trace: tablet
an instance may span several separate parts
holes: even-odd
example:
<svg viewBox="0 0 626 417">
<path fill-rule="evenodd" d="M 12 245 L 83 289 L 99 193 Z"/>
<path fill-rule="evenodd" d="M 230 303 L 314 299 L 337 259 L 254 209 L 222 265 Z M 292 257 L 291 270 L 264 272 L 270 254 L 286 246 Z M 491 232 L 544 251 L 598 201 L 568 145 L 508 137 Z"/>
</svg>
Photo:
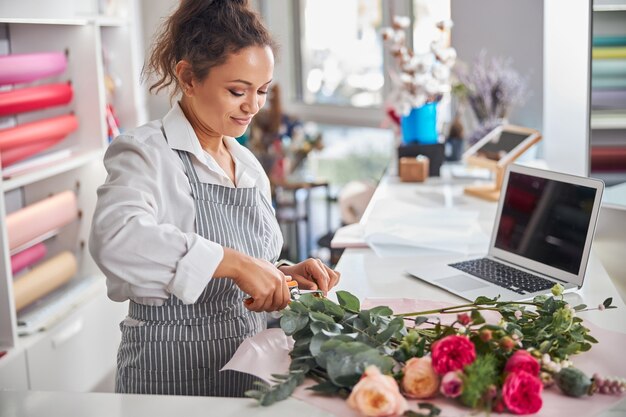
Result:
<svg viewBox="0 0 626 417">
<path fill-rule="evenodd" d="M 467 150 L 463 155 L 463 160 L 472 165 L 489 168 L 504 167 L 516 159 L 530 147 L 541 139 L 541 134 L 535 129 L 512 125 L 501 125 L 491 131 Z"/>
</svg>

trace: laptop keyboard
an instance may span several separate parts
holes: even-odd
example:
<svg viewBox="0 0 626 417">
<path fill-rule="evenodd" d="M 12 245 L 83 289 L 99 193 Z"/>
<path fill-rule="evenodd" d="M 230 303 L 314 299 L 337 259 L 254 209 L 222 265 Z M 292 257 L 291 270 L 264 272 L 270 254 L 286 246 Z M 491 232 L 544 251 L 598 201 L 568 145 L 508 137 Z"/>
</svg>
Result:
<svg viewBox="0 0 626 417">
<path fill-rule="evenodd" d="M 532 293 L 549 289 L 556 283 L 540 277 L 492 260 L 487 258 L 482 258 L 473 260 L 449 264 L 452 267 L 502 287 L 521 294 Z"/>
</svg>

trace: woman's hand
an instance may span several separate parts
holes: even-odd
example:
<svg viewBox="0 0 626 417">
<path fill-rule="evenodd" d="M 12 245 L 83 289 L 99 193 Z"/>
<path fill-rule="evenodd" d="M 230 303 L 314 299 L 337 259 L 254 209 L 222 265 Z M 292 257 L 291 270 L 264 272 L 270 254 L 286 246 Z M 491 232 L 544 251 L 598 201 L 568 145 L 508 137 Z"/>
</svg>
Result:
<svg viewBox="0 0 626 417">
<path fill-rule="evenodd" d="M 297 264 L 290 266 L 281 266 L 280 269 L 285 275 L 290 275 L 298 284 L 301 289 L 312 290 L 321 290 L 324 295 L 337 284 L 340 278 L 340 273 L 333 270 L 327 266 L 319 259 L 310 258 Z"/>
<path fill-rule="evenodd" d="M 261 259 L 257 259 L 228 248 L 224 248 L 224 258 L 216 271 L 215 276 L 230 277 L 241 290 L 251 297 L 245 300 L 245 307 L 252 311 L 259 312 L 263 311 L 270 312 L 284 309 L 290 301 L 290 292 L 285 282 L 292 279 L 287 277 L 271 263 Z"/>
</svg>

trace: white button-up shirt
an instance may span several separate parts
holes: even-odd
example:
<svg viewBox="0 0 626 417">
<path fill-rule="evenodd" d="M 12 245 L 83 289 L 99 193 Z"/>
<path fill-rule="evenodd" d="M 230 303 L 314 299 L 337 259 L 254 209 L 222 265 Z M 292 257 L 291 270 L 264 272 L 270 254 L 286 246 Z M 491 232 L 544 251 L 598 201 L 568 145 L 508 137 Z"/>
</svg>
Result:
<svg viewBox="0 0 626 417">
<path fill-rule="evenodd" d="M 197 235 L 195 225 L 195 211 L 191 188 L 180 157 L 174 150 L 188 151 L 201 182 L 231 187 L 235 186 L 214 159 L 203 150 L 193 129 L 177 102 L 163 119 L 146 124 L 116 138 L 110 145 L 104 157 L 104 163 L 108 173 L 106 181 L 98 190 L 98 199 L 92 224 L 89 246 L 92 256 L 107 278 L 108 296 L 115 301 L 132 300 L 141 304 L 160 305 L 173 294 L 187 304 L 195 302 L 211 279 L 223 256 L 223 246 Z M 270 202 L 270 182 L 261 165 L 249 150 L 230 137 L 224 137 L 224 141 L 235 162 L 235 176 L 237 188 L 257 187 Z"/>
</svg>

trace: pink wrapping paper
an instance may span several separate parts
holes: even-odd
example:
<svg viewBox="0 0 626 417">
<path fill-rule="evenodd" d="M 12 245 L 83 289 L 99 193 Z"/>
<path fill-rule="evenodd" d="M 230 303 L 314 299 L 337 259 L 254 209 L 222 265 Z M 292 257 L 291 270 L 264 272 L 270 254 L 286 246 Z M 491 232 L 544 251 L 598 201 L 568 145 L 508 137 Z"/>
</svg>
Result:
<svg viewBox="0 0 626 417">
<path fill-rule="evenodd" d="M 42 52 L 44 53 L 14 54 L 0 56 L 0 85 L 24 83 L 59 74 L 65 71 L 67 64 L 67 58 L 64 52 Z"/>
<path fill-rule="evenodd" d="M 27 267 L 32 265 L 42 259 L 46 256 L 47 250 L 46 246 L 43 243 L 39 243 L 18 253 L 12 256 L 11 257 L 11 266 L 13 275 L 19 272 Z"/>
<path fill-rule="evenodd" d="M 271 329 L 260 333 L 242 344 L 232 359 L 223 369 L 231 369 L 253 374 L 267 380 L 272 373 L 286 373 L 290 362 L 289 352 L 293 342 L 278 329 Z M 591 334 L 599 341 L 590 351 L 573 357 L 574 365 L 590 375 L 596 372 L 606 376 L 626 376 L 626 366 L 622 358 L 623 346 L 626 346 L 626 334 L 609 331 L 598 327 L 586 319 L 585 324 L 590 330 Z M 584 416 L 594 416 L 618 403 L 623 397 L 597 394 L 592 397 L 572 398 L 560 394 L 557 388 L 551 388 L 543 391 L 543 406 L 540 412 L 533 415 L 541 417 Z M 362 417 L 359 413 L 349 408 L 346 402 L 340 398 L 319 396 L 306 389 L 316 383 L 308 379 L 294 392 L 293 397 L 301 400 L 341 417 Z M 367 309 L 380 305 L 387 305 L 397 314 L 435 309 L 453 305 L 449 303 L 424 300 L 379 298 L 363 300 L 362 309 Z M 476 413 L 453 400 L 440 397 L 430 401 L 442 409 L 442 416 L 470 416 Z M 441 317 L 443 322 L 454 321 L 455 314 L 446 314 Z M 497 315 L 484 315 L 487 321 L 497 321 Z M 410 408 L 416 411 L 418 401 L 409 400 Z M 512 415 L 507 413 L 495 415 Z"/>
<path fill-rule="evenodd" d="M 76 196 L 72 191 L 65 191 L 30 205 L 10 214 L 6 217 L 6 221 L 8 233 L 9 247 L 12 250 L 44 234 L 66 225 L 78 217 L 78 210 Z"/>
</svg>

